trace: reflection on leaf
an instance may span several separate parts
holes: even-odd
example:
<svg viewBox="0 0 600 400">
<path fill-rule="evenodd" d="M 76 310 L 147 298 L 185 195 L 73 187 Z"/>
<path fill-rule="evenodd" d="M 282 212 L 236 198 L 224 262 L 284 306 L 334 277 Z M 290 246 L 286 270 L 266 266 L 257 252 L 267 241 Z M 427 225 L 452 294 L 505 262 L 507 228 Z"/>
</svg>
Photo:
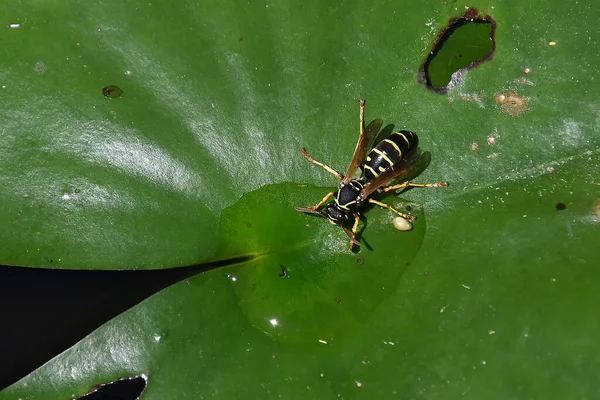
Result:
<svg viewBox="0 0 600 400">
<path fill-rule="evenodd" d="M 392 293 L 402 273 L 416 254 L 425 234 L 425 221 L 421 208 L 410 207 L 418 217 L 413 231 L 401 232 L 393 227 L 394 214 L 375 206 L 363 215 L 364 224 L 361 235 L 364 243 L 359 253 L 350 252 L 347 236 L 339 228 L 332 225 L 325 219 L 296 212 L 294 206 L 315 203 L 329 189 L 285 183 L 265 187 L 247 194 L 235 205 L 225 210 L 221 220 L 221 244 L 218 255 L 255 254 L 255 258 L 250 262 L 226 269 L 226 273 L 238 297 L 240 306 L 253 325 L 277 339 L 292 342 L 315 342 L 320 338 L 332 338 L 355 330 L 369 319 L 374 309 Z M 387 196 L 385 200 L 402 208 L 403 203 L 393 196 Z"/>
</svg>

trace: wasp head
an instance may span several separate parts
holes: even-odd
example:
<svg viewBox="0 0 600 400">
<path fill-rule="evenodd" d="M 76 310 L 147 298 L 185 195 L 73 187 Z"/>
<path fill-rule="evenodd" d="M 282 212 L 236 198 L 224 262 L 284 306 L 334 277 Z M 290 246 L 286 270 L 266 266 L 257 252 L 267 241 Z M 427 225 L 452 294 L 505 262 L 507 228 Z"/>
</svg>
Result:
<svg viewBox="0 0 600 400">
<path fill-rule="evenodd" d="M 338 206 L 336 203 L 333 202 L 328 204 L 324 211 L 324 215 L 332 224 L 339 225 L 343 225 L 349 220 L 349 216 L 347 211 Z"/>
</svg>

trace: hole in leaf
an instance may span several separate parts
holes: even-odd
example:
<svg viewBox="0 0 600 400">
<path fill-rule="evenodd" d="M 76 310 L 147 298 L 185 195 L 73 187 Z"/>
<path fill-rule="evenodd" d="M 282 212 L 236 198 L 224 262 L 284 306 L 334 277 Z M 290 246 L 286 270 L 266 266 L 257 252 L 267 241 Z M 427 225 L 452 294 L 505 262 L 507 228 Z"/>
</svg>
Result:
<svg viewBox="0 0 600 400">
<path fill-rule="evenodd" d="M 78 398 L 78 400 L 136 400 L 140 398 L 147 386 L 147 378 L 144 374 L 139 376 L 122 378 L 109 383 L 98 385 L 90 392 Z"/>
<path fill-rule="evenodd" d="M 460 83 L 465 72 L 477 66 L 481 63 L 491 59 L 496 47 L 495 38 L 496 23 L 491 16 L 481 15 L 477 10 L 472 8 L 459 17 L 453 19 L 442 29 L 434 46 L 425 62 L 420 68 L 418 81 L 437 93 L 446 94 L 448 90 Z"/>
<path fill-rule="evenodd" d="M 567 208 L 567 207 L 565 203 L 560 202 L 555 205 L 556 210 L 560 211 L 568 209 Z"/>
</svg>

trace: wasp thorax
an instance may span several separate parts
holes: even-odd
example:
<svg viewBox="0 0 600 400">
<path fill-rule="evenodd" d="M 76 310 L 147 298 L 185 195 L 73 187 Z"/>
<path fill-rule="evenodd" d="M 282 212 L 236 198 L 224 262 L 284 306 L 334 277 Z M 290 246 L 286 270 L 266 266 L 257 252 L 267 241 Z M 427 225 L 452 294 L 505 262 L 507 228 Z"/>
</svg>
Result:
<svg viewBox="0 0 600 400">
<path fill-rule="evenodd" d="M 363 181 L 359 180 L 352 180 L 349 184 L 341 185 L 336 197 L 336 201 L 339 206 L 343 209 L 348 210 L 353 207 L 357 207 L 357 200 L 359 196 L 360 192 L 364 186 Z"/>
</svg>

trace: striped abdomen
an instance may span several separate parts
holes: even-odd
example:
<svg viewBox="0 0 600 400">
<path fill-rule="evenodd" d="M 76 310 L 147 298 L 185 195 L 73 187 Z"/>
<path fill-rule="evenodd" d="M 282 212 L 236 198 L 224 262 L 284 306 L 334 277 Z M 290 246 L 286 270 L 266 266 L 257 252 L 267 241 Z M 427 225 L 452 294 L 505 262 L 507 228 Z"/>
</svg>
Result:
<svg viewBox="0 0 600 400">
<path fill-rule="evenodd" d="M 406 156 L 410 152 L 418 147 L 418 138 L 416 134 L 409 131 L 404 130 L 399 132 L 394 133 L 387 138 L 383 140 L 374 147 L 367 156 L 364 164 L 361 168 L 364 176 L 367 180 L 373 179 Z"/>
</svg>

